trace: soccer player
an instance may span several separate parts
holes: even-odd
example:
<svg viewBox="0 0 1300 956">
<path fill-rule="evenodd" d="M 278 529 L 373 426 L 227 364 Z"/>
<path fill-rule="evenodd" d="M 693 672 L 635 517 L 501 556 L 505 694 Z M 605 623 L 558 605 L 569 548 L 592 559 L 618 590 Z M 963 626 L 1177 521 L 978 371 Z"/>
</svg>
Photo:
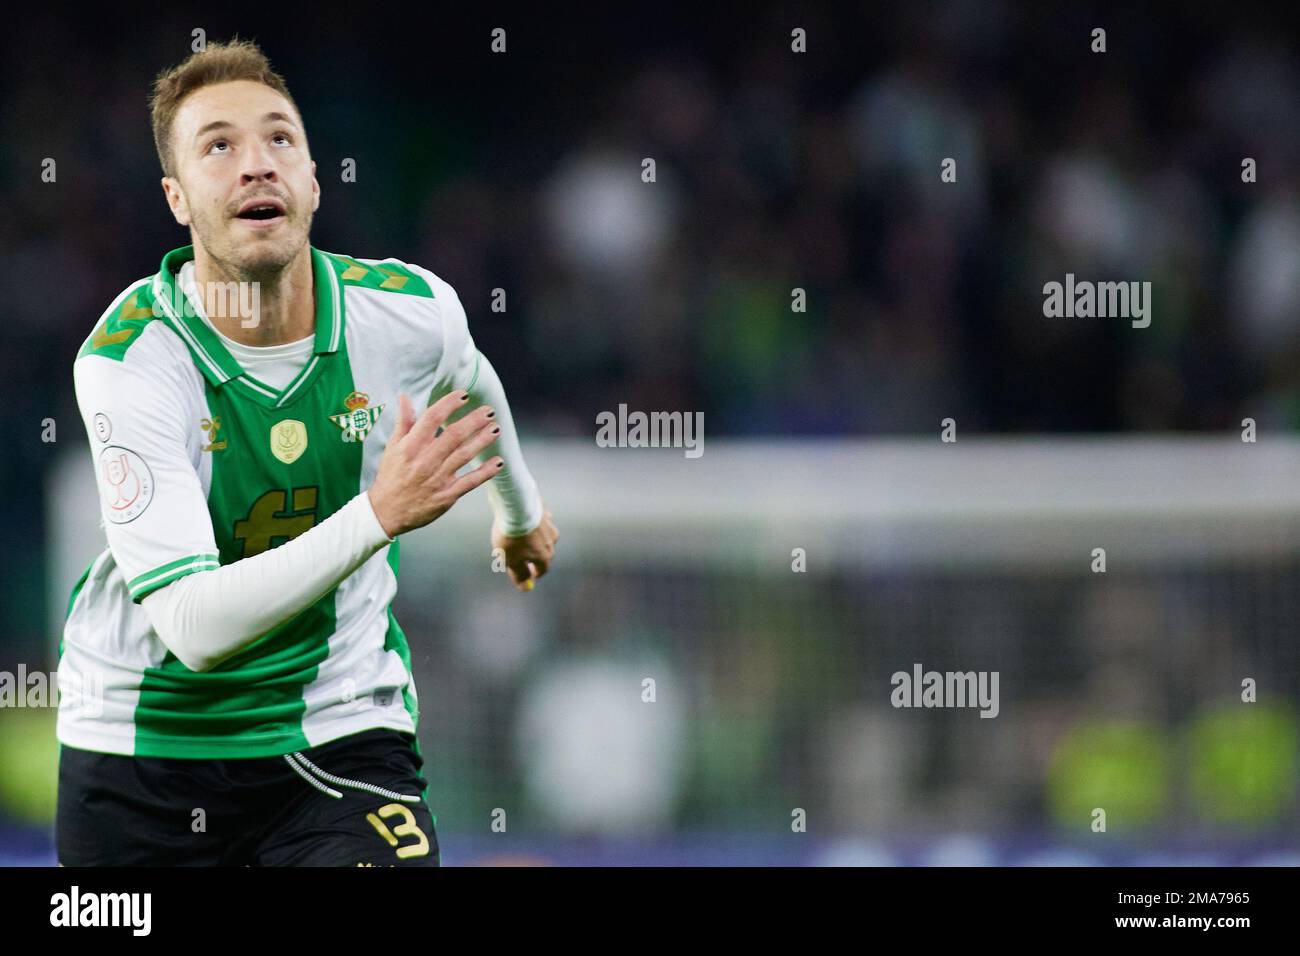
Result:
<svg viewBox="0 0 1300 956">
<path fill-rule="evenodd" d="M 77 401 L 89 436 L 108 546 L 73 589 L 61 650 L 60 681 L 83 690 L 61 706 L 57 844 L 60 864 L 439 865 L 439 851 L 415 734 L 418 712 L 408 641 L 389 608 L 397 588 L 399 535 L 435 521 L 463 496 L 486 481 L 494 513 L 491 535 L 517 588 L 529 591 L 547 571 L 558 535 L 525 463 L 499 377 L 473 344 L 456 291 L 431 271 L 393 259 L 361 259 L 320 251 L 308 239 L 320 192 L 301 115 L 286 86 L 254 44 L 211 44 L 156 80 L 150 111 L 166 200 L 193 243 L 165 254 L 157 274 L 132 283 L 108 306 L 73 365 Z"/>
</svg>

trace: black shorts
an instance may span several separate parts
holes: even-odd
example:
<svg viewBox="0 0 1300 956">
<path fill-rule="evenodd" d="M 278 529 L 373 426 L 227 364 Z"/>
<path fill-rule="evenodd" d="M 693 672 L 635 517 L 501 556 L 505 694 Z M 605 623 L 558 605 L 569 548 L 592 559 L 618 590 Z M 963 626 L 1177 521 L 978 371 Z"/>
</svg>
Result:
<svg viewBox="0 0 1300 956">
<path fill-rule="evenodd" d="M 57 859 L 64 866 L 146 865 L 319 866 L 439 866 L 439 850 L 432 816 L 424 799 L 423 763 L 411 735 L 383 729 L 361 732 L 286 757 L 204 760 L 129 757 L 61 747 L 56 825 Z"/>
</svg>

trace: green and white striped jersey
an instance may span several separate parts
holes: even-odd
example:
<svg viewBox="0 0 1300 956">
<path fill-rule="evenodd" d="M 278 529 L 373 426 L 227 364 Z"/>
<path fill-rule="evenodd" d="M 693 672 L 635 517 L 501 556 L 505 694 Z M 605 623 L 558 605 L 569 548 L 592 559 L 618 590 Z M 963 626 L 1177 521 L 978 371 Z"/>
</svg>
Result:
<svg viewBox="0 0 1300 956">
<path fill-rule="evenodd" d="M 73 363 L 77 400 L 89 436 L 108 546 L 73 588 L 62 646 L 59 676 L 82 688 L 103 688 L 102 707 L 61 707 L 57 737 L 65 745 L 101 752 L 154 757 L 231 758 L 281 755 L 374 727 L 414 732 L 419 713 L 407 641 L 390 608 L 398 585 L 398 543 L 387 545 L 329 593 L 222 664 L 201 674 L 187 669 L 160 641 L 139 601 L 186 574 L 217 568 L 275 547 L 326 519 L 371 484 L 395 420 L 397 395 L 434 396 L 473 384 L 478 359 L 456 291 L 428 270 L 394 260 L 361 260 L 311 249 L 316 309 L 314 353 L 295 379 L 279 390 L 246 374 L 177 285 L 177 271 L 195 255 L 191 245 L 166 254 L 158 274 L 131 284 L 108 308 Z"/>
</svg>

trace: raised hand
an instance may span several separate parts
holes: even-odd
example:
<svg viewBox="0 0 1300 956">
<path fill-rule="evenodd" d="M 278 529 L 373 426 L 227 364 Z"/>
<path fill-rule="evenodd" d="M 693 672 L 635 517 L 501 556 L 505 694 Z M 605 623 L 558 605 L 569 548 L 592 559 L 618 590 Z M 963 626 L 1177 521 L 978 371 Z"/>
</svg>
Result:
<svg viewBox="0 0 1300 956">
<path fill-rule="evenodd" d="M 454 391 L 427 408 L 417 419 L 407 395 L 398 395 L 398 420 L 380 460 L 376 477 L 368 492 L 374 513 L 390 538 L 431 523 L 451 508 L 458 499 L 495 476 L 505 463 L 498 455 L 459 478 L 455 473 L 499 437 L 500 428 L 494 420 L 495 412 L 490 406 L 481 406 L 448 426 L 447 418 L 464 407 L 470 396 L 466 391 Z"/>
</svg>

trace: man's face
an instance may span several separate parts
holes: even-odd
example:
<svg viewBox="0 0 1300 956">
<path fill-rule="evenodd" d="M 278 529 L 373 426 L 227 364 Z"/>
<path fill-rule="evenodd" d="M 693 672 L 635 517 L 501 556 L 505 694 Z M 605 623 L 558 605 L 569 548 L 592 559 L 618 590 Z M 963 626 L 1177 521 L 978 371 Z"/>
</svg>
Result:
<svg viewBox="0 0 1300 956">
<path fill-rule="evenodd" d="M 171 132 L 176 178 L 163 178 L 164 191 L 177 222 L 192 227 L 195 243 L 233 271 L 253 275 L 279 272 L 297 255 L 307 241 L 313 214 L 319 204 L 319 187 L 305 137 L 295 110 L 285 97 L 261 83 L 239 80 L 203 87 L 184 98 L 175 116 Z"/>
</svg>

